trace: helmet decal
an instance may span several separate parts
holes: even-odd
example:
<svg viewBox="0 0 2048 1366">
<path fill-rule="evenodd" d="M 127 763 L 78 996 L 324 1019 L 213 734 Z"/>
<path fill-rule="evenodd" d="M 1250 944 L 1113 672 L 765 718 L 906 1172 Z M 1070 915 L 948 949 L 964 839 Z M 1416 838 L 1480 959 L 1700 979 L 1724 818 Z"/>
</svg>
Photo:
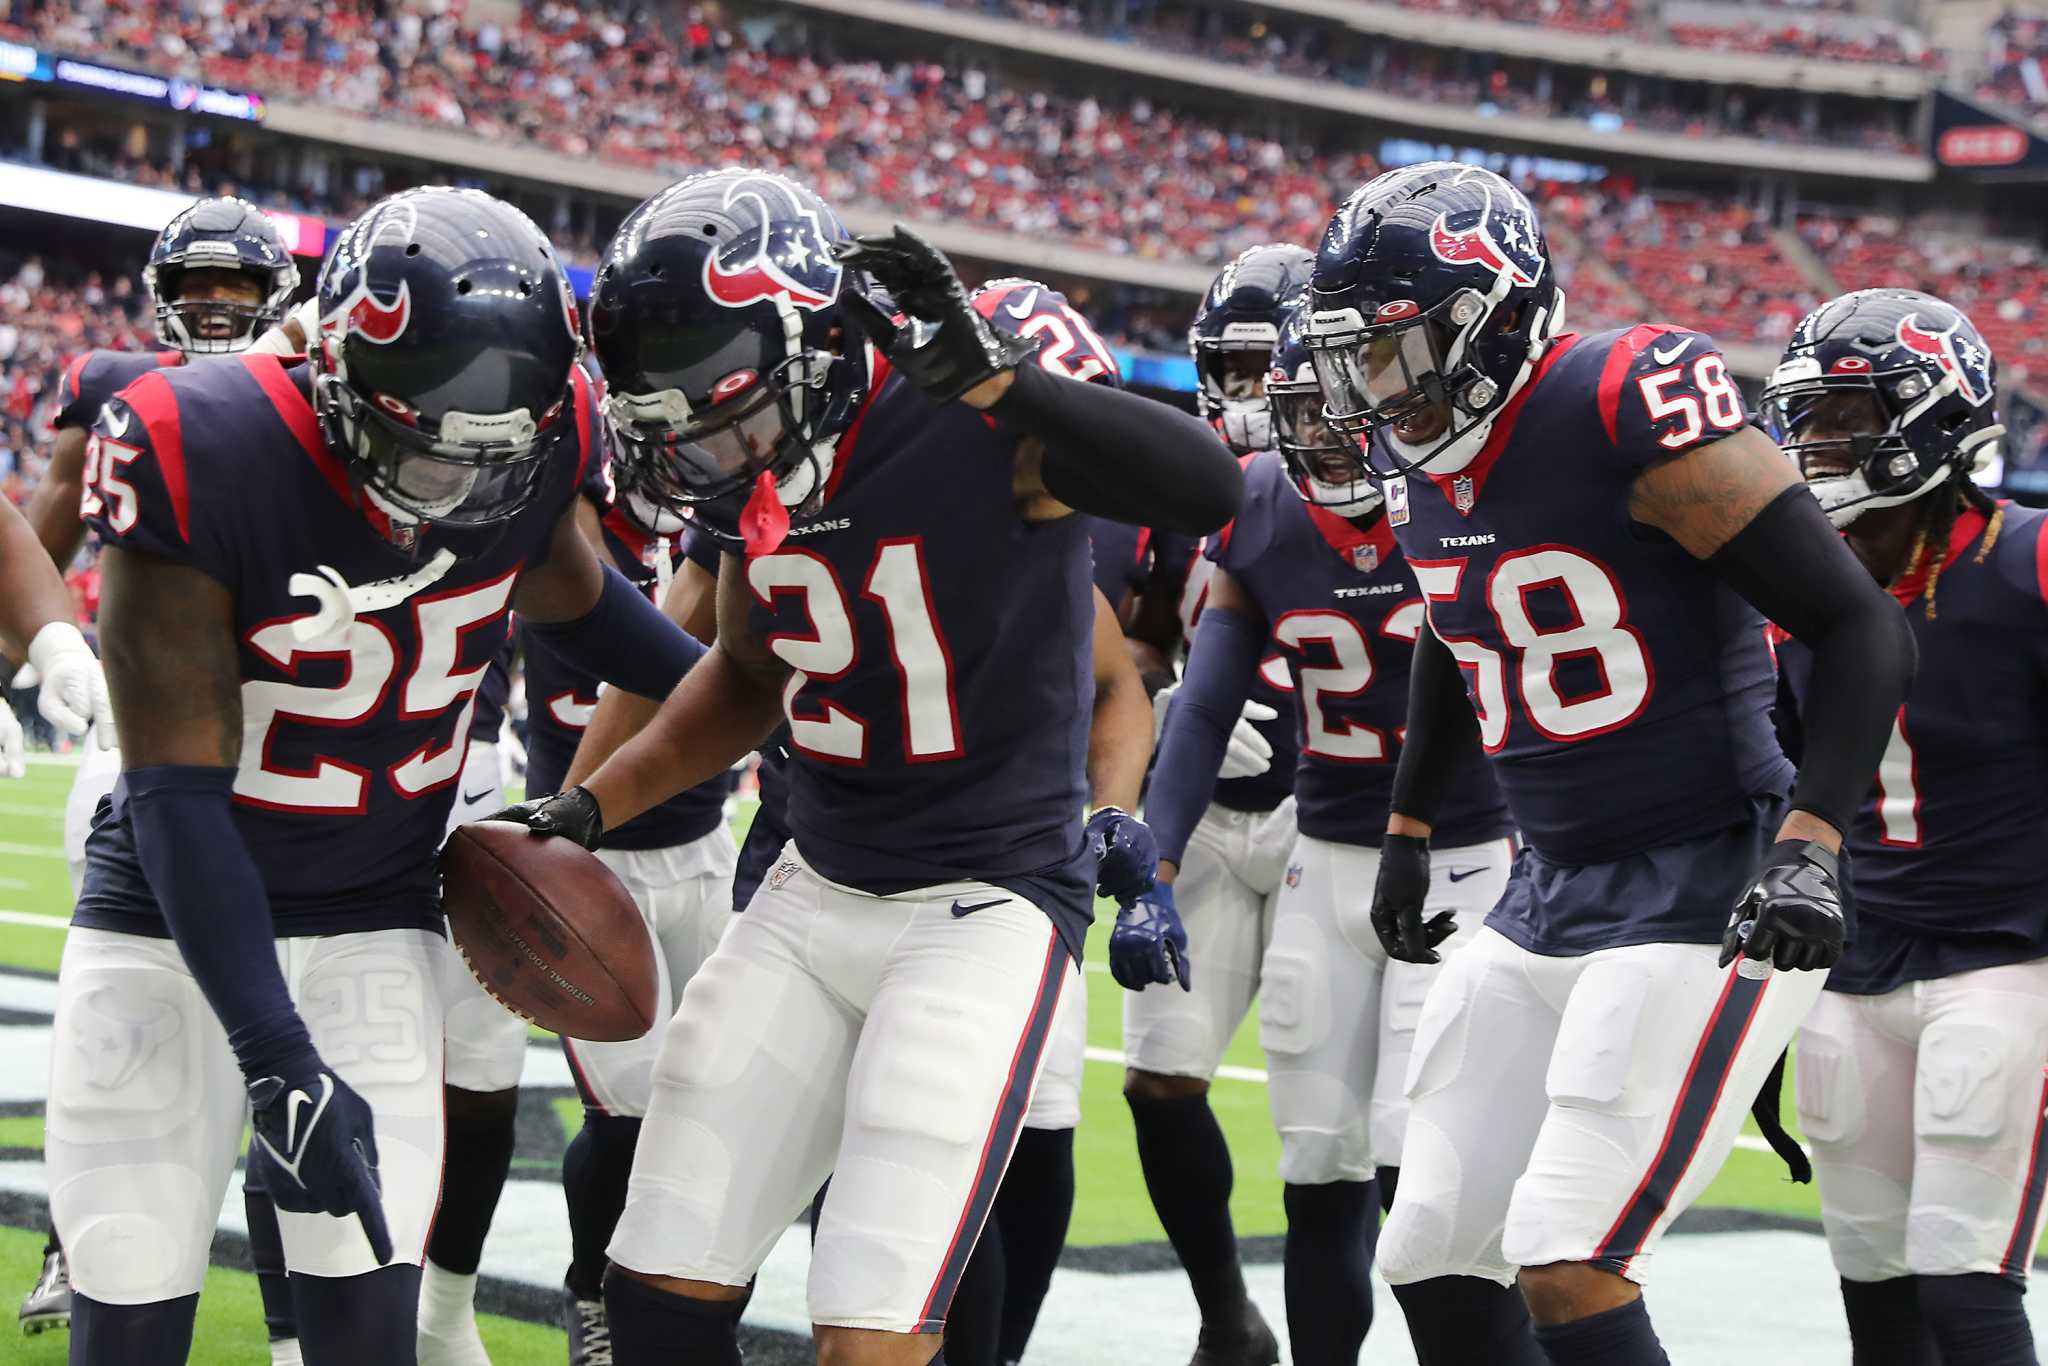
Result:
<svg viewBox="0 0 2048 1366">
<path fill-rule="evenodd" d="M 1941 369 L 1954 377 L 1959 391 L 1973 405 L 1981 406 L 1990 400 L 1992 387 L 1986 351 L 1969 337 L 1961 335 L 1963 321 L 1959 316 L 1943 331 L 1931 331 L 1922 327 L 1919 313 L 1909 313 L 1900 320 L 1896 333 L 1899 343 L 1910 351 L 1931 357 Z"/>
<path fill-rule="evenodd" d="M 411 302 L 408 283 L 401 280 L 396 300 L 388 304 L 376 297 L 365 274 L 359 277 L 353 289 L 321 322 L 322 329 L 352 333 L 378 345 L 388 345 L 403 334 L 410 320 Z"/>
<path fill-rule="evenodd" d="M 739 309 L 764 299 L 782 297 L 797 308 L 818 311 L 835 303 L 843 274 L 819 216 L 777 178 L 764 175 L 734 180 L 723 200 L 728 209 L 737 201 L 751 199 L 759 225 L 745 253 L 711 252 L 704 261 L 703 283 L 710 297 L 723 306 Z"/>
<path fill-rule="evenodd" d="M 1440 211 L 1428 234 L 1431 251 L 1440 260 L 1452 264 L 1481 264 L 1508 278 L 1518 287 L 1533 287 L 1543 270 L 1543 262 L 1537 248 L 1538 237 L 1533 212 L 1520 192 L 1506 185 L 1506 203 L 1496 202 L 1493 175 L 1465 173 L 1458 180 L 1477 179 L 1482 189 L 1483 203 L 1481 209 L 1459 211 L 1458 218 L 1474 215 L 1469 223 L 1455 231 L 1450 225 L 1451 211 Z"/>
</svg>

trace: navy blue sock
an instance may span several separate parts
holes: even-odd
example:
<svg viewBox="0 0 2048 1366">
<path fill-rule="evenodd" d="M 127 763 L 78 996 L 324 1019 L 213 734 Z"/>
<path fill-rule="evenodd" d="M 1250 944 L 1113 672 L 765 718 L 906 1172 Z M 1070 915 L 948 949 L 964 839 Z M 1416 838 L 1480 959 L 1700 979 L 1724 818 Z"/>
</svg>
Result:
<svg viewBox="0 0 2048 1366">
<path fill-rule="evenodd" d="M 126 1366 L 146 1362 L 156 1366 L 182 1366 L 190 1352 L 198 1294 L 134 1306 L 99 1303 L 73 1290 L 68 1366 Z"/>
<path fill-rule="evenodd" d="M 1286 1184 L 1284 1194 L 1287 1229 L 1284 1254 L 1284 1284 L 1289 1335 L 1294 1366 L 1355 1366 L 1373 1317 L 1373 1296 L 1370 1275 L 1379 1224 L 1379 1203 L 1375 1181 L 1339 1182 L 1315 1185 Z"/>
<path fill-rule="evenodd" d="M 1545 1356 L 1538 1345 L 1526 1303 L 1517 1288 L 1470 1276 L 1446 1276 L 1391 1288 L 1404 1314 L 1420 1366 L 1466 1366 L 1470 1363 L 1484 1363 L 1488 1366 L 1544 1366 Z"/>
<path fill-rule="evenodd" d="M 745 1301 L 720 1302 L 696 1299 L 663 1291 L 613 1267 L 605 1276 L 603 1291 L 616 1366 L 743 1366 L 736 1330 Z"/>
<path fill-rule="evenodd" d="M 584 1124 L 566 1148 L 562 1163 L 562 1184 L 571 1229 L 572 1259 L 564 1282 L 579 1299 L 599 1299 L 607 1260 L 606 1250 L 624 1208 L 628 1183 L 642 1121 L 637 1118 L 607 1115 L 586 1110 Z"/>
<path fill-rule="evenodd" d="M 2032 1330 L 2023 1306 L 2023 1283 L 1990 1273 L 1919 1277 L 1921 1310 L 1938 1344 L 1942 1366 L 2037 1366 Z"/>
<path fill-rule="evenodd" d="M 1075 1200 L 1074 1129 L 1037 1129 L 1024 1127 L 997 1196 L 993 1216 L 1001 1225 L 1005 1276 L 1002 1300 L 1000 1347 L 1003 1361 L 1021 1361 L 1063 1249 Z"/>
<path fill-rule="evenodd" d="M 360 1276 L 335 1278 L 301 1275 L 291 1279 L 302 1356 L 308 1366 L 413 1366 L 416 1361 L 416 1324 L 421 1268 L 408 1264 L 392 1264 Z"/>
<path fill-rule="evenodd" d="M 506 1180 L 516 1140 L 517 1088 L 494 1092 L 480 1092 L 444 1086 L 445 1141 L 441 1197 L 426 1254 L 438 1267 L 464 1276 L 477 1273 L 481 1249 Z"/>
<path fill-rule="evenodd" d="M 298 1336 L 295 1312 L 275 1206 L 260 1184 L 245 1180 L 244 1199 L 252 1266 L 256 1276 L 268 1337 L 272 1341 L 288 1340 Z"/>
<path fill-rule="evenodd" d="M 1001 1366 L 1000 1343 L 1006 1279 L 1006 1241 L 999 1214 L 990 1215 L 957 1284 L 949 1307 L 945 1311 L 944 1354 L 951 1366 Z"/>
<path fill-rule="evenodd" d="M 1641 1296 L 1620 1307 L 1567 1323 L 1534 1328 L 1536 1339 L 1553 1366 L 1671 1366 L 1657 1338 Z"/>
<path fill-rule="evenodd" d="M 1908 1276 L 1864 1283 L 1841 1280 L 1840 1287 L 1852 1345 L 1852 1366 L 1942 1366 L 1940 1351 L 1920 1306 L 1920 1277 Z"/>
<path fill-rule="evenodd" d="M 1228 1203 L 1234 1179 L 1229 1147 L 1205 1095 L 1156 1098 L 1127 1093 L 1141 1165 L 1153 1206 L 1187 1275 L 1204 1325 L 1226 1331 L 1242 1327 L 1248 1302 Z"/>
<path fill-rule="evenodd" d="M 1390 1213 L 1394 1203 L 1398 1187 L 1400 1168 L 1382 1166 L 1375 1169 L 1375 1180 L 1378 1186 L 1382 1214 Z"/>
</svg>

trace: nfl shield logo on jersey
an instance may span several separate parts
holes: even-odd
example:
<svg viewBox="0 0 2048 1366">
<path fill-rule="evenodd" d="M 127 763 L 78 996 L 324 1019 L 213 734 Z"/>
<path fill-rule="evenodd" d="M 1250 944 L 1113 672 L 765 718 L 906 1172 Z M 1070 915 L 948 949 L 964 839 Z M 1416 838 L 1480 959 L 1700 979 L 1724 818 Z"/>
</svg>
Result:
<svg viewBox="0 0 2048 1366">
<path fill-rule="evenodd" d="M 1473 479 L 1467 475 L 1459 475 L 1453 481 L 1452 489 L 1454 506 L 1461 515 L 1470 513 L 1476 501 Z"/>
<path fill-rule="evenodd" d="M 1408 523 L 1410 513 L 1408 497 L 1408 488 L 1404 476 L 1384 480 L 1383 489 L 1389 524 L 1397 526 Z"/>
<path fill-rule="evenodd" d="M 1353 566 L 1359 573 L 1368 574 L 1375 570 L 1379 563 L 1379 553 L 1377 547 L 1371 544 L 1353 546 L 1350 553 Z"/>
</svg>

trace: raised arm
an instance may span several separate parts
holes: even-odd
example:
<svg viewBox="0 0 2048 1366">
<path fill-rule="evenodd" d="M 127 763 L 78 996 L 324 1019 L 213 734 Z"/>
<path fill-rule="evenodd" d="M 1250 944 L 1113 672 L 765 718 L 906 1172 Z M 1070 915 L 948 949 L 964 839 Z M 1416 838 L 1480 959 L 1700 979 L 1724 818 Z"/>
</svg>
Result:
<svg viewBox="0 0 2048 1366">
<path fill-rule="evenodd" d="M 1914 640 L 1897 605 L 1861 567 L 1775 444 L 1750 427 L 1645 469 L 1633 486 L 1630 508 L 1633 519 L 1662 531 L 1715 572 L 1766 617 L 1812 649 L 1814 662 L 1804 733 L 1804 751 L 1791 811 L 1779 840 L 1812 840 L 1835 852 L 1872 779 L 1917 664 Z"/>
</svg>

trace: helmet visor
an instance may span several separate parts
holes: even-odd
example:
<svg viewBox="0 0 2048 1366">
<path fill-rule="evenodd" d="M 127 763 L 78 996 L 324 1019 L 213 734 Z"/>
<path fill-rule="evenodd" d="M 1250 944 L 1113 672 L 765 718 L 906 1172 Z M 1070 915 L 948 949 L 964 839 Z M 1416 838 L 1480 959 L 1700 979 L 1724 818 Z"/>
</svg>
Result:
<svg viewBox="0 0 2048 1366">
<path fill-rule="evenodd" d="M 519 434 L 456 440 L 434 434 L 360 399 L 348 386 L 328 375 L 319 381 L 337 391 L 344 425 L 367 486 L 385 504 L 414 519 L 449 527 L 484 527 L 511 519 L 536 495 L 550 455 L 555 451 L 554 433 L 533 433 L 530 421 L 489 419 L 471 425 L 507 426 Z M 450 415 L 443 426 L 463 426 L 463 415 Z"/>
<path fill-rule="evenodd" d="M 1444 399 L 1443 350 L 1434 318 L 1426 314 L 1315 339 L 1312 359 L 1331 425 L 1349 436 L 1366 436 L 1373 426 L 1391 421 Z"/>
</svg>

